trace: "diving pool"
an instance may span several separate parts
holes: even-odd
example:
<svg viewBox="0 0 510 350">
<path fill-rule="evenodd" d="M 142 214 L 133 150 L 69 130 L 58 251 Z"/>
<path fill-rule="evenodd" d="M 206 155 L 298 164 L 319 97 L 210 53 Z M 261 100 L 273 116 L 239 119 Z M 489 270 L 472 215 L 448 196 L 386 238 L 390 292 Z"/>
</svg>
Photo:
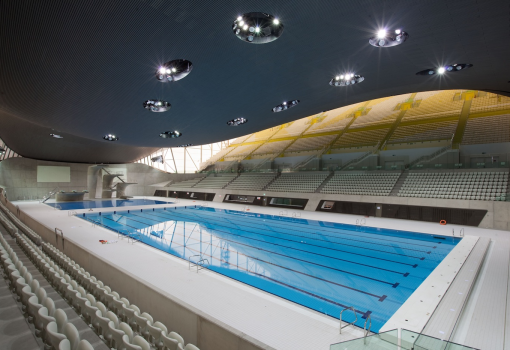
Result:
<svg viewBox="0 0 510 350">
<path fill-rule="evenodd" d="M 161 209 L 148 208 L 111 213 L 78 214 L 80 218 L 129 235 L 137 235 L 142 242 L 183 259 L 195 261 L 199 259 L 197 255 L 209 261 L 208 269 L 330 316 L 338 318 L 342 308 L 353 306 L 357 315 L 356 326 L 363 327 L 366 317 L 371 315 L 372 331 L 377 332 L 458 243 L 461 239 L 409 232 L 328 222 L 251 213 L 198 206 L 194 207 L 176 207 Z M 343 321 L 354 322 L 354 313 L 345 311 Z"/>
<path fill-rule="evenodd" d="M 93 200 L 70 202 L 63 202 L 43 203 L 61 210 L 74 210 L 94 208 L 126 207 L 129 206 L 152 205 L 166 204 L 170 204 L 173 202 L 168 202 L 155 200 L 141 199 L 111 199 L 107 200 Z"/>
</svg>

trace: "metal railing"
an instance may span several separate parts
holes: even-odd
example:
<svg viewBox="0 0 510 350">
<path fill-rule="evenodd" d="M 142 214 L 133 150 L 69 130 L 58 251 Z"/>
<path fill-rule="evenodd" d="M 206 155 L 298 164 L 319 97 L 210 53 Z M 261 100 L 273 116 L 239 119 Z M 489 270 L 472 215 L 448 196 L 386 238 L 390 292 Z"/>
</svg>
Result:
<svg viewBox="0 0 510 350">
<path fill-rule="evenodd" d="M 340 328 L 339 326 L 339 331 L 340 335 L 342 333 L 342 329 L 354 324 L 356 321 L 357 323 L 357 314 L 353 306 L 349 307 L 347 307 L 343 309 L 340 313 L 339 318 L 339 322 Z M 355 320 L 352 322 L 343 326 L 342 325 L 342 315 L 344 311 L 346 311 L 349 310 L 353 311 L 353 312 L 355 316 Z"/>
<path fill-rule="evenodd" d="M 210 264 L 209 260 L 206 258 L 204 258 L 200 255 L 193 255 L 188 258 L 189 266 L 189 270 L 193 267 L 195 267 L 196 265 L 197 271 L 197 272 L 202 269 L 207 268 Z M 199 260 L 195 262 L 194 263 L 191 259 L 194 257 L 199 257 Z M 205 264 L 207 261 L 207 267 Z"/>
</svg>

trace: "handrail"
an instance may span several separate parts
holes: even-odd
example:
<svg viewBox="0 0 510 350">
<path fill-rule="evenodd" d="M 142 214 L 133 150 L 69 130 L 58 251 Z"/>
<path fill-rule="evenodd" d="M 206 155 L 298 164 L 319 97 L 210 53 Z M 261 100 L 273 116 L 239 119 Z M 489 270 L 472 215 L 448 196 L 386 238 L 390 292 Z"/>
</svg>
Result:
<svg viewBox="0 0 510 350">
<path fill-rule="evenodd" d="M 60 232 L 62 241 L 62 249 L 64 249 L 64 238 L 63 231 L 61 229 L 57 228 L 55 228 L 56 242 L 57 245 L 58 243 L 58 231 Z"/>
<path fill-rule="evenodd" d="M 202 256 L 198 254 L 197 255 L 193 255 L 188 258 L 188 264 L 189 262 L 188 268 L 190 271 L 191 267 L 197 267 L 197 274 L 199 270 L 206 268 L 205 265 L 206 260 L 207 262 L 207 266 L 211 265 L 210 264 L 209 260 L 206 258 L 202 258 Z M 197 256 L 201 258 L 195 263 L 191 261 L 191 258 L 196 257 L 198 257 Z"/>
<path fill-rule="evenodd" d="M 370 314 L 366 317 L 364 325 L 364 344 L 366 344 L 366 338 L 369 333 L 370 333 L 371 325 L 371 314 Z M 370 320 L 368 330 L 366 327 L 368 320 L 369 322 Z"/>
<path fill-rule="evenodd" d="M 353 306 L 351 306 L 343 309 L 340 313 L 339 319 L 340 323 L 340 327 L 339 331 L 340 335 L 342 333 L 342 329 L 349 326 L 353 324 L 357 321 L 357 314 Z M 355 315 L 355 319 L 354 321 L 350 323 L 345 325 L 346 326 L 342 326 L 342 315 L 344 311 L 348 311 L 346 310 L 352 310 Z"/>
</svg>

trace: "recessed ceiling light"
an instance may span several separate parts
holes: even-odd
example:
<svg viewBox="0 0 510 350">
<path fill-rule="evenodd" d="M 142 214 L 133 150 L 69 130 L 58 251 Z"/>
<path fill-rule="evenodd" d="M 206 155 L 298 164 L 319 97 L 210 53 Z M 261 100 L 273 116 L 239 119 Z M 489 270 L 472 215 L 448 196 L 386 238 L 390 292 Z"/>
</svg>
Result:
<svg viewBox="0 0 510 350">
<path fill-rule="evenodd" d="M 272 111 L 276 113 L 279 112 L 284 111 L 295 106 L 300 103 L 300 100 L 293 100 L 289 101 L 286 101 L 281 104 L 278 105 L 273 108 Z"/>
<path fill-rule="evenodd" d="M 182 136 L 182 132 L 181 134 L 179 131 L 167 131 L 160 133 L 160 135 L 159 136 L 163 138 L 177 138 Z"/>
<path fill-rule="evenodd" d="M 154 112 L 163 112 L 167 111 L 171 108 L 171 104 L 165 101 L 159 100 L 148 100 L 143 103 L 143 107 L 148 110 Z"/>
<path fill-rule="evenodd" d="M 404 42 L 408 39 L 409 35 L 405 32 L 400 29 L 396 29 L 396 30 L 392 32 L 385 29 L 382 29 L 377 32 L 376 36 L 369 39 L 369 43 L 373 46 L 378 47 L 390 47 L 402 44 Z"/>
<path fill-rule="evenodd" d="M 336 77 L 332 78 L 329 83 L 332 86 L 336 87 L 347 86 L 357 84 L 362 82 L 366 79 L 363 76 L 351 73 L 347 73 L 343 75 L 339 75 L 341 80 L 337 80 Z"/>
<path fill-rule="evenodd" d="M 232 126 L 237 126 L 243 124 L 245 124 L 247 121 L 247 119 L 243 118 L 237 118 L 232 120 L 231 120 L 227 122 L 227 125 Z"/>
<path fill-rule="evenodd" d="M 283 32 L 284 27 L 279 20 L 273 16 L 266 13 L 258 12 L 251 12 L 238 17 L 234 22 L 232 26 L 232 30 L 237 37 L 242 40 L 249 43 L 262 44 L 271 42 L 279 38 Z"/>
<path fill-rule="evenodd" d="M 64 137 L 62 136 L 57 134 L 51 133 L 49 135 L 54 138 L 61 139 Z"/>
<path fill-rule="evenodd" d="M 188 75 L 191 71 L 193 67 L 192 63 L 190 61 L 183 59 L 178 59 L 167 62 L 161 66 L 155 74 L 157 79 L 162 82 L 173 81 L 177 81 L 182 79 Z"/>
<path fill-rule="evenodd" d="M 115 141 L 119 140 L 119 138 L 113 134 L 107 134 L 103 136 L 103 139 L 107 141 Z"/>
<path fill-rule="evenodd" d="M 446 65 L 441 67 L 435 68 L 431 68 L 420 71 L 415 74 L 417 75 L 423 75 L 428 76 L 438 74 L 444 74 L 456 72 L 470 68 L 474 65 L 471 64 L 454 64 L 450 65 Z"/>
</svg>

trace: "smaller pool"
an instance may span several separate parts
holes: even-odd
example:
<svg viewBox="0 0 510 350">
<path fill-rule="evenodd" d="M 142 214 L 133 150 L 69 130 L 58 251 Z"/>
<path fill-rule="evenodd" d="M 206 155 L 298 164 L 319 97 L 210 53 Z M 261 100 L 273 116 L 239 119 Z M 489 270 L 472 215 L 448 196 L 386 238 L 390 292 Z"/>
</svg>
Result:
<svg viewBox="0 0 510 350">
<path fill-rule="evenodd" d="M 170 204 L 173 202 L 168 202 L 155 200 L 141 199 L 125 199 L 127 200 L 119 199 L 111 199 L 107 200 L 94 200 L 71 202 L 44 203 L 61 210 L 73 210 L 95 208 L 122 207 L 148 205 Z"/>
</svg>

